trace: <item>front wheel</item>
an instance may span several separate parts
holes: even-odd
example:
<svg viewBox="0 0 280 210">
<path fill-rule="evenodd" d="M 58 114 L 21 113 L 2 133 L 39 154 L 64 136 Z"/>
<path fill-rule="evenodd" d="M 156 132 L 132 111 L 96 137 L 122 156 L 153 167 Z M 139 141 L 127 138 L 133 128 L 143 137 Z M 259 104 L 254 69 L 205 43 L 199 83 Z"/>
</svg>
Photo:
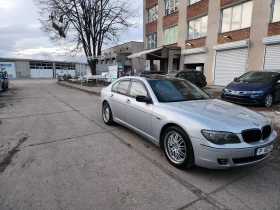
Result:
<svg viewBox="0 0 280 210">
<path fill-rule="evenodd" d="M 102 116 L 104 123 L 108 125 L 112 125 L 114 124 L 113 117 L 110 106 L 108 103 L 109 102 L 104 102 L 103 105 L 102 112 Z"/>
<path fill-rule="evenodd" d="M 164 153 L 167 159 L 171 164 L 177 168 L 182 169 L 191 168 L 194 164 L 194 156 L 192 144 L 188 136 L 185 131 L 181 128 L 177 126 L 172 126 L 167 129 L 164 133 L 163 138 L 163 147 Z"/>
<path fill-rule="evenodd" d="M 269 93 L 265 96 L 264 103 L 265 107 L 269 108 L 270 107 L 272 106 L 273 102 L 273 95 L 270 93 Z"/>
</svg>

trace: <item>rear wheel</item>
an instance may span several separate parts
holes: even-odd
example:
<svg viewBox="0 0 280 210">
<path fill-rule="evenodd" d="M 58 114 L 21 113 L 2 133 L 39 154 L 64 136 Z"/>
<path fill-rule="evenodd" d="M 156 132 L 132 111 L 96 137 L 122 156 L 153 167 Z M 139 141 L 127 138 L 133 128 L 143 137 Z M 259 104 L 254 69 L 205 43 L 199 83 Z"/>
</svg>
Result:
<svg viewBox="0 0 280 210">
<path fill-rule="evenodd" d="M 113 117 L 110 106 L 109 106 L 108 102 L 104 102 L 103 105 L 102 112 L 102 116 L 104 123 L 108 125 L 112 125 L 114 124 Z"/>
<path fill-rule="evenodd" d="M 265 108 L 266 107 L 268 108 L 272 106 L 273 102 L 273 95 L 271 93 L 267 93 L 269 94 L 266 94 L 264 101 Z"/>
<path fill-rule="evenodd" d="M 172 126 L 167 129 L 164 133 L 163 138 L 163 147 L 164 153 L 167 159 L 171 164 L 177 168 L 182 169 L 191 168 L 194 164 L 194 156 L 192 144 L 188 136 L 185 131 L 181 128 L 177 126 Z"/>
</svg>

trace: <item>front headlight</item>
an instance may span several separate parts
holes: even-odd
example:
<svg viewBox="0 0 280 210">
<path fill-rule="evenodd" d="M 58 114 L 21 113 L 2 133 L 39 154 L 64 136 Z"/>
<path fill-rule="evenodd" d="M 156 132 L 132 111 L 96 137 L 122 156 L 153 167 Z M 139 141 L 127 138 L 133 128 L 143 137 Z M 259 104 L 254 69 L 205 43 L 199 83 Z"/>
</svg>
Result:
<svg viewBox="0 0 280 210">
<path fill-rule="evenodd" d="M 229 92 L 229 89 L 225 88 L 222 90 L 225 92 Z"/>
<path fill-rule="evenodd" d="M 204 137 L 209 141 L 213 143 L 218 145 L 231 144 L 241 143 L 241 142 L 237 135 L 233 133 L 227 132 L 213 131 L 203 130 L 201 131 Z"/>
</svg>

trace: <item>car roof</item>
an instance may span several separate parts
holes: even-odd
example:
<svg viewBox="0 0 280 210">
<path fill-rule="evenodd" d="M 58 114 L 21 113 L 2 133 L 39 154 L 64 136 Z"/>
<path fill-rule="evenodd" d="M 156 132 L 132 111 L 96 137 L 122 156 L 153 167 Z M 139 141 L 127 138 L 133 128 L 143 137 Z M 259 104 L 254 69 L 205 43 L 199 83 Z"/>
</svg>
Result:
<svg viewBox="0 0 280 210">
<path fill-rule="evenodd" d="M 280 69 L 260 69 L 258 70 L 253 70 L 253 72 L 280 72 Z"/>
</svg>

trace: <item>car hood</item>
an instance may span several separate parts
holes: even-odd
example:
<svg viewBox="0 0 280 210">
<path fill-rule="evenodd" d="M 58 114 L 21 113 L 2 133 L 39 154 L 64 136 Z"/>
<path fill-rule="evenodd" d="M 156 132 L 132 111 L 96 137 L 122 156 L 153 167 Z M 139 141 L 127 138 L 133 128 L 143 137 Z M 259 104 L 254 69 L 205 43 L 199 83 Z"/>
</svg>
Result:
<svg viewBox="0 0 280 210">
<path fill-rule="evenodd" d="M 269 120 L 263 115 L 259 113 L 250 110 L 246 108 L 216 99 L 211 100 L 190 101 L 182 102 L 167 103 L 163 104 L 165 108 L 179 112 L 183 115 L 190 117 L 204 125 L 210 129 L 221 129 L 225 131 L 239 132 L 242 130 L 254 128 L 260 128 L 265 125 L 269 124 Z"/>
<path fill-rule="evenodd" d="M 253 83 L 233 82 L 226 86 L 227 89 L 235 91 L 260 91 L 266 89 L 266 88 L 268 84 L 266 83 Z"/>
</svg>

